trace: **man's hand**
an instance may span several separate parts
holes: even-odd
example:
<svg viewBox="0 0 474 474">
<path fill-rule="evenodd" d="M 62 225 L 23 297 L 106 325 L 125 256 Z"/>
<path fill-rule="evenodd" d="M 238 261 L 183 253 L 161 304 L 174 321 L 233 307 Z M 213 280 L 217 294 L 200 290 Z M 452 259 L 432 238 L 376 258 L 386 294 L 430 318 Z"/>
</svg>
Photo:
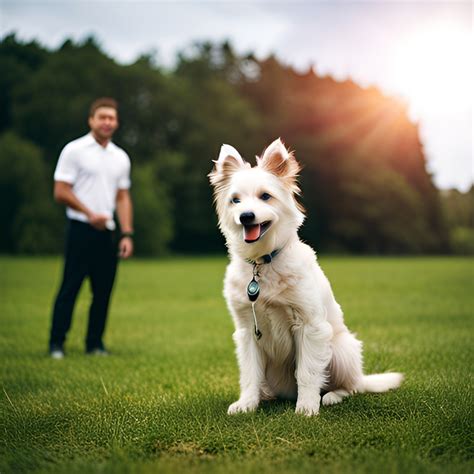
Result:
<svg viewBox="0 0 474 474">
<path fill-rule="evenodd" d="M 106 224 L 110 217 L 106 215 L 102 214 L 100 214 L 90 213 L 88 216 L 89 222 L 93 227 L 99 230 L 105 230 L 106 228 Z"/>
<path fill-rule="evenodd" d="M 119 257 L 125 259 L 126 259 L 132 256 L 133 252 L 133 240 L 129 237 L 124 237 L 120 240 L 119 245 Z"/>
<path fill-rule="evenodd" d="M 95 228 L 99 230 L 105 230 L 106 226 L 106 222 L 110 219 L 107 215 L 94 213 L 81 202 L 74 193 L 70 183 L 59 181 L 55 181 L 54 190 L 54 197 L 57 202 L 64 204 L 75 210 L 80 212 L 86 215 L 90 224 Z"/>
</svg>

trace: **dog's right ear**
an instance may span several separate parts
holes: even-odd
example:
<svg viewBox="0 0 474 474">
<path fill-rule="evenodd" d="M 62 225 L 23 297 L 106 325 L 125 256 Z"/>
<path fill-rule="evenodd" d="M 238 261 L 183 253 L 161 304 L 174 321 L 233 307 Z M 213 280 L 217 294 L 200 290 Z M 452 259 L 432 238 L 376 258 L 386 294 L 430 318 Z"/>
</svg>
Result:
<svg viewBox="0 0 474 474">
<path fill-rule="evenodd" d="M 222 185 L 229 180 L 231 175 L 236 171 L 243 168 L 250 167 L 249 163 L 245 162 L 237 150 L 230 145 L 224 144 L 221 147 L 218 159 L 213 161 L 215 165 L 213 170 L 208 176 L 212 185 L 215 186 Z"/>
</svg>

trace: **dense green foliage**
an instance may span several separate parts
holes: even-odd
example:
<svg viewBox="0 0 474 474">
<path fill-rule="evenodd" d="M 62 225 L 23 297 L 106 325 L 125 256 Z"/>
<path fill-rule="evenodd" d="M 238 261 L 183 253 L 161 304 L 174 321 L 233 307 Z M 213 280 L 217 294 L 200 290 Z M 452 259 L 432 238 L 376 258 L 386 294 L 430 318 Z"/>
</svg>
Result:
<svg viewBox="0 0 474 474">
<path fill-rule="evenodd" d="M 456 190 L 446 191 L 442 193 L 442 201 L 444 213 L 447 217 L 450 234 L 451 247 L 454 253 L 474 255 L 474 186 L 466 193 L 462 193 Z"/>
<path fill-rule="evenodd" d="M 0 218 L 3 223 L 7 224 L 0 236 L 0 247 L 2 251 L 49 252 L 56 250 L 60 244 L 57 225 L 58 215 L 57 209 L 52 207 L 49 198 L 50 191 L 49 178 L 43 165 L 42 152 L 37 146 L 30 142 L 23 140 L 11 132 L 7 132 L 0 136 L 0 167 L 2 171 L 0 175 L 0 199 L 2 203 L 0 210 Z"/>
<path fill-rule="evenodd" d="M 345 399 L 339 406 L 323 407 L 317 418 L 309 419 L 294 414 L 294 402 L 267 402 L 255 414 L 227 417 L 226 407 L 238 397 L 238 373 L 231 335 L 233 328 L 221 294 L 225 259 L 134 260 L 121 265 L 106 341 L 113 354 L 110 358 L 89 358 L 82 353 L 90 291 L 85 284 L 79 299 L 64 361 L 51 360 L 45 355 L 51 305 L 61 271 L 61 259 L 1 258 L 0 281 L 2 290 L 0 323 L 3 330 L 0 345 L 2 392 L 0 396 L 0 470 L 1 474 L 41 473 L 155 473 L 159 472 L 272 473 L 422 473 L 473 473 L 472 433 L 474 404 L 472 387 L 473 259 L 461 258 L 377 259 L 322 258 L 321 263 L 345 312 L 347 324 L 364 342 L 366 372 L 397 370 L 404 372 L 407 378 L 399 390 L 384 394 L 363 394 Z"/>
<path fill-rule="evenodd" d="M 236 55 L 229 44 L 197 44 L 180 54 L 174 70 L 166 70 L 155 64 L 153 57 L 144 55 L 131 65 L 121 65 L 105 55 L 92 38 L 78 44 L 67 40 L 58 50 L 47 50 L 36 43 L 21 43 L 12 35 L 0 40 L 0 87 L 2 91 L 0 106 L 0 141 L 10 144 L 0 150 L 2 163 L 21 160 L 23 172 L 44 176 L 44 183 L 25 198 L 16 180 L 22 179 L 16 171 L 8 172 L 1 182 L 3 200 L 9 200 L 0 252 L 47 252 L 60 249 L 62 217 L 51 195 L 53 169 L 61 148 L 69 141 L 87 132 L 86 119 L 90 102 L 98 96 L 113 96 L 119 100 L 121 125 L 115 140 L 132 156 L 134 175 L 133 195 L 137 209 L 137 252 L 155 256 L 169 249 L 177 251 L 209 252 L 223 248 L 222 239 L 216 229 L 211 193 L 206 177 L 222 143 L 233 144 L 250 161 L 271 141 L 279 136 L 293 149 L 304 166 L 302 174 L 303 202 L 310 217 L 302 232 L 303 237 L 319 249 L 373 253 L 407 253 L 448 251 L 449 241 L 438 194 L 427 171 L 417 126 L 409 121 L 404 106 L 374 89 L 363 89 L 350 81 L 338 82 L 328 77 L 319 77 L 312 71 L 302 73 L 285 66 L 272 57 L 259 61 L 253 57 Z M 16 210 L 26 206 L 33 223 L 19 225 Z M 13 139 L 22 157 L 11 147 Z"/>
</svg>

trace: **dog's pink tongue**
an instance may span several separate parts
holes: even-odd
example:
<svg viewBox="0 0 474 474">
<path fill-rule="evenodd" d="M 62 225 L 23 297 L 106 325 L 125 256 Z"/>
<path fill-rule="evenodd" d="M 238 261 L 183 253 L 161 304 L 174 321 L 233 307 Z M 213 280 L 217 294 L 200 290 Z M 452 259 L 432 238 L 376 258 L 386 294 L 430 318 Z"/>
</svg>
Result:
<svg viewBox="0 0 474 474">
<path fill-rule="evenodd" d="M 253 241 L 258 239 L 260 235 L 260 226 L 258 223 L 257 225 L 253 225 L 247 226 L 244 227 L 245 231 L 245 240 L 248 241 Z"/>
</svg>

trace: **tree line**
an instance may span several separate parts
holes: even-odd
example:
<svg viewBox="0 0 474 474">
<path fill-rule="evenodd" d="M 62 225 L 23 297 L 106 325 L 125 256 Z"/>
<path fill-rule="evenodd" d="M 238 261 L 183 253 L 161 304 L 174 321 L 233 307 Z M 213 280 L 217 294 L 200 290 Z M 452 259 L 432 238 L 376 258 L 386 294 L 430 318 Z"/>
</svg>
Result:
<svg viewBox="0 0 474 474">
<path fill-rule="evenodd" d="M 309 216 L 301 232 L 302 237 L 321 251 L 385 254 L 450 252 L 453 248 L 450 223 L 446 216 L 452 206 L 445 205 L 428 172 L 417 125 L 409 121 L 405 106 L 374 88 L 362 88 L 351 81 L 338 82 L 330 77 L 320 77 L 311 70 L 300 72 L 280 62 L 273 56 L 258 61 L 252 54 L 238 55 L 229 43 L 196 43 L 179 54 L 172 69 L 158 65 L 152 55 L 142 55 L 131 65 L 121 65 L 105 54 L 93 37 L 77 43 L 68 40 L 55 50 L 44 48 L 36 42 L 21 42 L 12 34 L 0 41 L 0 166 L 1 217 L 5 227 L 0 236 L 0 253 L 56 253 L 61 250 L 64 232 L 64 209 L 52 200 L 52 177 L 60 150 L 68 142 L 88 132 L 87 117 L 89 104 L 99 96 L 112 96 L 118 100 L 121 125 L 114 141 L 128 152 L 132 160 L 132 194 L 135 209 L 136 251 L 142 255 L 161 255 L 170 251 L 207 253 L 223 250 L 224 244 L 217 227 L 207 175 L 222 143 L 232 144 L 249 160 L 278 136 L 296 152 L 297 159 L 304 165 L 301 177 L 304 205 Z M 472 227 L 460 240 L 472 239 Z"/>
</svg>

